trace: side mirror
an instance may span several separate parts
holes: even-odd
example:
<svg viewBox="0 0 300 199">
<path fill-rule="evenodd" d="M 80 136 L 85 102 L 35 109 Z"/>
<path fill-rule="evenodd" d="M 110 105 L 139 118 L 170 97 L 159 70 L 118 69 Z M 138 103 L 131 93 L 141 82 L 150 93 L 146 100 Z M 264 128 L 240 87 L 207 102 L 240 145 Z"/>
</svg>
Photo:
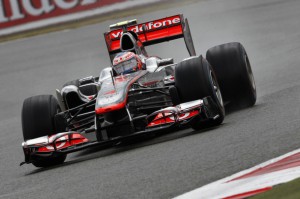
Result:
<svg viewBox="0 0 300 199">
<path fill-rule="evenodd" d="M 100 89 L 100 85 L 97 83 L 91 83 L 87 84 L 79 86 L 79 90 L 82 94 L 87 96 L 96 95 Z"/>
<path fill-rule="evenodd" d="M 96 82 L 94 77 L 92 76 L 88 76 L 90 77 L 84 77 L 86 78 L 79 79 L 80 85 L 90 84 L 91 83 L 95 83 Z"/>
<path fill-rule="evenodd" d="M 158 60 L 158 66 L 162 66 L 167 65 L 174 64 L 174 59 L 172 58 L 165 58 L 167 59 Z"/>
</svg>

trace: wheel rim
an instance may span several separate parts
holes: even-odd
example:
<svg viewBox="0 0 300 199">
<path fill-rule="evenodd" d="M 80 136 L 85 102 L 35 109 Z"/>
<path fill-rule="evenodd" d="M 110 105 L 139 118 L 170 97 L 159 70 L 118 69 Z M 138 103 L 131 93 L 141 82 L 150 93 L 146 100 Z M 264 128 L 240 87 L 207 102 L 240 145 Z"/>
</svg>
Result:
<svg viewBox="0 0 300 199">
<path fill-rule="evenodd" d="M 253 73 L 251 67 L 249 60 L 246 54 L 245 55 L 244 57 L 246 65 L 246 69 L 248 74 L 251 86 L 253 90 L 256 90 L 256 86 Z"/>
<path fill-rule="evenodd" d="M 223 101 L 222 95 L 218 84 L 216 79 L 212 71 L 210 69 L 210 74 L 211 80 L 213 84 L 213 88 L 216 96 L 219 102 L 222 107 L 224 106 Z"/>
</svg>

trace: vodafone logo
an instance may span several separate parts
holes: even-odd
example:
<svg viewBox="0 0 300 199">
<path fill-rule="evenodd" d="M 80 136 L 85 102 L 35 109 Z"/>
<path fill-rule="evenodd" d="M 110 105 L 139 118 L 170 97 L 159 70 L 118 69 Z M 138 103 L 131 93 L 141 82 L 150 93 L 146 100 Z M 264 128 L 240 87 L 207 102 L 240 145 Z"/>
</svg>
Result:
<svg viewBox="0 0 300 199">
<path fill-rule="evenodd" d="M 171 18 L 162 20 L 153 21 L 146 23 L 145 24 L 147 30 L 159 29 L 164 27 L 173 25 L 178 24 L 182 21 L 181 20 L 180 17 L 173 17 L 175 18 Z M 119 30 L 111 31 L 110 34 L 110 38 L 113 39 L 119 39 L 122 34 L 123 33 L 121 29 Z M 132 26 L 128 28 L 130 31 L 134 31 L 134 32 L 138 33 L 143 31 L 142 24 L 139 24 L 141 25 Z"/>
</svg>

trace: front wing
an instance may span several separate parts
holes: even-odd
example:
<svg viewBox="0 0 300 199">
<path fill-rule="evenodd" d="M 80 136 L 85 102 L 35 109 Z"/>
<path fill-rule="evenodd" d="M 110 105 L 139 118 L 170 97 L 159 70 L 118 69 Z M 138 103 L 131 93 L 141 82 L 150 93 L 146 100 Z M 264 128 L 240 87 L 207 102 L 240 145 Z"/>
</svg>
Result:
<svg viewBox="0 0 300 199">
<path fill-rule="evenodd" d="M 197 100 L 180 104 L 174 107 L 169 107 L 156 111 L 145 118 L 148 124 L 144 131 L 135 132 L 129 135 L 111 138 L 103 141 L 91 141 L 83 135 L 85 134 L 73 131 L 60 133 L 50 136 L 45 136 L 25 141 L 22 144 L 25 157 L 25 161 L 20 164 L 22 165 L 34 161 L 35 157 L 49 157 L 54 155 L 70 153 L 96 146 L 110 146 L 135 137 L 146 135 L 163 131 L 177 127 L 187 125 L 193 122 L 204 122 L 208 120 L 213 120 L 219 117 L 215 104 L 210 97 L 207 97 L 202 100 Z"/>
</svg>

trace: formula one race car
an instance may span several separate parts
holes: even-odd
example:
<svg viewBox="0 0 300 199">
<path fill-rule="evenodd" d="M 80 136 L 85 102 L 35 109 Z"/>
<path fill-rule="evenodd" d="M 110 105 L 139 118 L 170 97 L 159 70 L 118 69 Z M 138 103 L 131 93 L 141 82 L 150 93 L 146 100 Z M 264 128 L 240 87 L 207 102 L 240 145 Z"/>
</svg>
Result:
<svg viewBox="0 0 300 199">
<path fill-rule="evenodd" d="M 191 127 L 196 130 L 219 125 L 223 122 L 225 114 L 225 107 L 230 106 L 241 108 L 253 106 L 256 101 L 256 88 L 248 56 L 243 46 L 239 43 L 229 43 L 210 48 L 206 54 L 206 59 L 202 56 L 196 56 L 188 22 L 181 14 L 139 24 L 134 20 L 117 23 L 110 26 L 110 31 L 104 34 L 112 66 L 104 69 L 100 73 L 99 77 L 87 77 L 66 83 L 60 91 L 56 89 L 57 99 L 51 95 L 41 95 L 28 98 L 24 101 L 22 113 L 22 124 L 24 140 L 22 144 L 25 156 L 25 163 L 31 163 L 37 167 L 45 167 L 63 163 L 68 153 L 78 151 L 89 147 L 103 145 L 113 146 L 144 135 L 178 129 L 178 127 Z M 174 63 L 172 58 L 163 59 L 155 56 L 148 56 L 145 46 L 171 40 L 183 37 L 190 56 L 179 63 Z M 91 133 L 95 134 L 94 139 L 88 138 Z"/>
</svg>

